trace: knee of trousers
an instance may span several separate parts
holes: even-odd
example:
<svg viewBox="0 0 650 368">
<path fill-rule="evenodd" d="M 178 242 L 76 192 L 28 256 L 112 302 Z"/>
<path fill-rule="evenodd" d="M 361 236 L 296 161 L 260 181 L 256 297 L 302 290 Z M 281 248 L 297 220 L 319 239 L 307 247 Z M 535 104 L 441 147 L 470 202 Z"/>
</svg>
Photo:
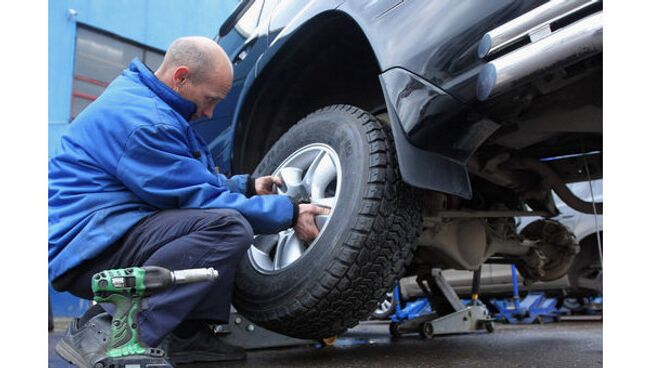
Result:
<svg viewBox="0 0 650 368">
<path fill-rule="evenodd" d="M 224 237 L 232 247 L 233 255 L 241 255 L 250 247 L 254 240 L 254 234 L 250 224 L 239 211 L 228 209 L 221 209 L 217 211 L 219 215 L 213 218 L 215 231 L 220 237 Z"/>
</svg>

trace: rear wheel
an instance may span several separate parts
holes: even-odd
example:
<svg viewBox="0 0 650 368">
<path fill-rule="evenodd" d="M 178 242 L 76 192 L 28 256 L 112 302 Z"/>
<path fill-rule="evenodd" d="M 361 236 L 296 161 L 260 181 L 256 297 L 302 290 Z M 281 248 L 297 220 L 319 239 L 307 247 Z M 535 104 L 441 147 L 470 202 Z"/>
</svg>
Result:
<svg viewBox="0 0 650 368">
<path fill-rule="evenodd" d="M 348 105 L 335 105 L 320 110 L 306 117 L 287 132 L 270 150 L 255 171 L 255 175 L 280 175 L 286 184 L 279 192 L 301 201 L 331 207 L 330 215 L 316 218 L 322 233 L 311 243 L 299 241 L 291 229 L 276 234 L 256 236 L 254 244 L 242 261 L 235 282 L 234 304 L 238 311 L 263 327 L 290 336 L 315 339 L 336 336 L 368 316 L 405 268 L 412 257 L 413 247 L 421 226 L 421 213 L 414 203 L 412 189 L 401 182 L 389 128 L 368 113 Z"/>
<path fill-rule="evenodd" d="M 518 270 L 525 279 L 536 281 L 553 281 L 562 277 L 568 273 L 580 248 L 576 241 L 572 232 L 564 225 L 554 220 L 546 219 L 541 219 L 533 222 L 528 225 L 521 231 L 520 235 L 526 239 L 537 243 L 534 249 L 536 255 L 528 260 L 521 261 L 516 264 Z M 535 260 L 530 263 L 530 259 Z"/>
<path fill-rule="evenodd" d="M 397 338 L 401 337 L 402 335 L 402 334 L 399 330 L 399 324 L 396 322 L 391 322 L 389 326 L 389 331 L 391 336 Z"/>
</svg>

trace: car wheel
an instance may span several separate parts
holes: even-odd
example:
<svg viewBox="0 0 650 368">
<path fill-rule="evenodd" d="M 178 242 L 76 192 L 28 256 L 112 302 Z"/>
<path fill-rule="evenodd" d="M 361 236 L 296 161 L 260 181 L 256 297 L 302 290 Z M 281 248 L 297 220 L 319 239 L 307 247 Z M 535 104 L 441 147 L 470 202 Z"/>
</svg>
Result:
<svg viewBox="0 0 650 368">
<path fill-rule="evenodd" d="M 429 322 L 424 322 L 426 323 L 422 323 L 419 327 L 419 331 L 418 332 L 420 337 L 423 338 L 428 339 L 433 338 L 434 334 L 434 329 L 433 325 Z"/>
<path fill-rule="evenodd" d="M 520 233 L 524 239 L 538 243 L 534 249 L 536 256 L 531 259 L 535 260 L 532 264 L 525 261 L 521 261 L 516 264 L 518 272 L 526 279 L 534 281 L 553 281 L 562 277 L 568 273 L 572 265 L 574 260 L 580 249 L 572 232 L 565 226 L 557 221 L 548 219 L 541 219 L 533 222 L 526 226 Z"/>
<path fill-rule="evenodd" d="M 348 105 L 334 105 L 319 110 L 307 116 L 282 136 L 271 148 L 255 171 L 254 175 L 280 175 L 285 185 L 278 191 L 298 200 L 332 208 L 329 215 L 316 218 L 321 233 L 313 242 L 301 242 L 290 228 L 277 234 L 255 236 L 254 244 L 243 259 L 236 276 L 233 304 L 240 313 L 267 329 L 293 337 L 317 339 L 338 335 L 369 315 L 410 261 L 422 221 L 421 211 L 413 197 L 413 190 L 401 182 L 389 128 L 368 113 Z"/>
<path fill-rule="evenodd" d="M 391 322 L 389 325 L 389 332 L 392 337 L 398 338 L 402 336 L 402 334 L 399 330 L 399 324 L 396 322 Z"/>
<path fill-rule="evenodd" d="M 494 333 L 495 329 L 494 324 L 492 321 L 487 321 L 484 326 L 487 332 L 490 333 Z"/>
</svg>

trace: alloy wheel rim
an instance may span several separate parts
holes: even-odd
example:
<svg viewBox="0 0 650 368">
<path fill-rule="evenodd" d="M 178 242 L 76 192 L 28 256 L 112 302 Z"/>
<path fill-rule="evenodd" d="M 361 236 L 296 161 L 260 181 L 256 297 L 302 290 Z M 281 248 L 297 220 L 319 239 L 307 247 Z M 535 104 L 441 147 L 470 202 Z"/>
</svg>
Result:
<svg viewBox="0 0 650 368">
<path fill-rule="evenodd" d="M 251 263 L 257 270 L 263 273 L 277 273 L 293 265 L 305 256 L 311 249 L 315 248 L 334 213 L 339 195 L 342 178 L 341 164 L 338 155 L 330 146 L 320 143 L 315 143 L 303 147 L 293 153 L 280 164 L 272 174 L 280 177 L 285 185 L 278 187 L 278 194 L 289 196 L 300 203 L 310 203 L 328 208 L 331 212 L 327 215 L 318 215 L 315 219 L 320 232 L 318 236 L 311 242 L 305 242 L 299 239 L 292 228 L 273 234 L 255 236 L 254 242 L 248 252 Z"/>
</svg>

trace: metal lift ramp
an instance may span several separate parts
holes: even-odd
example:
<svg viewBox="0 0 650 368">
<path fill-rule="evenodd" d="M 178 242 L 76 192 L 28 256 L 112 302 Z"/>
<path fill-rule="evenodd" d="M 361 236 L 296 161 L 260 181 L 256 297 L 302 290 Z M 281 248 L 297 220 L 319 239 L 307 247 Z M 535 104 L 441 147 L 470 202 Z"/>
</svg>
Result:
<svg viewBox="0 0 650 368">
<path fill-rule="evenodd" d="M 274 348 L 296 346 L 312 345 L 321 342 L 316 340 L 299 339 L 279 334 L 259 326 L 238 313 L 232 306 L 231 309 L 230 322 L 226 325 L 219 325 L 215 327 L 215 332 L 224 335 L 223 340 L 229 343 L 240 346 L 247 350 Z"/>
<path fill-rule="evenodd" d="M 430 273 L 422 274 L 417 277 L 417 282 L 424 294 L 430 306 L 430 312 L 418 315 L 401 315 L 399 310 L 390 325 L 390 333 L 394 336 L 399 336 L 405 333 L 419 333 L 421 337 L 430 338 L 436 335 L 467 333 L 485 330 L 493 332 L 493 322 L 486 307 L 478 304 L 478 292 L 480 277 L 480 269 L 475 272 L 472 302 L 467 306 L 460 300 L 455 292 L 443 276 L 440 269 L 433 269 Z M 394 295 L 399 309 L 399 290 L 396 289 Z"/>
</svg>

